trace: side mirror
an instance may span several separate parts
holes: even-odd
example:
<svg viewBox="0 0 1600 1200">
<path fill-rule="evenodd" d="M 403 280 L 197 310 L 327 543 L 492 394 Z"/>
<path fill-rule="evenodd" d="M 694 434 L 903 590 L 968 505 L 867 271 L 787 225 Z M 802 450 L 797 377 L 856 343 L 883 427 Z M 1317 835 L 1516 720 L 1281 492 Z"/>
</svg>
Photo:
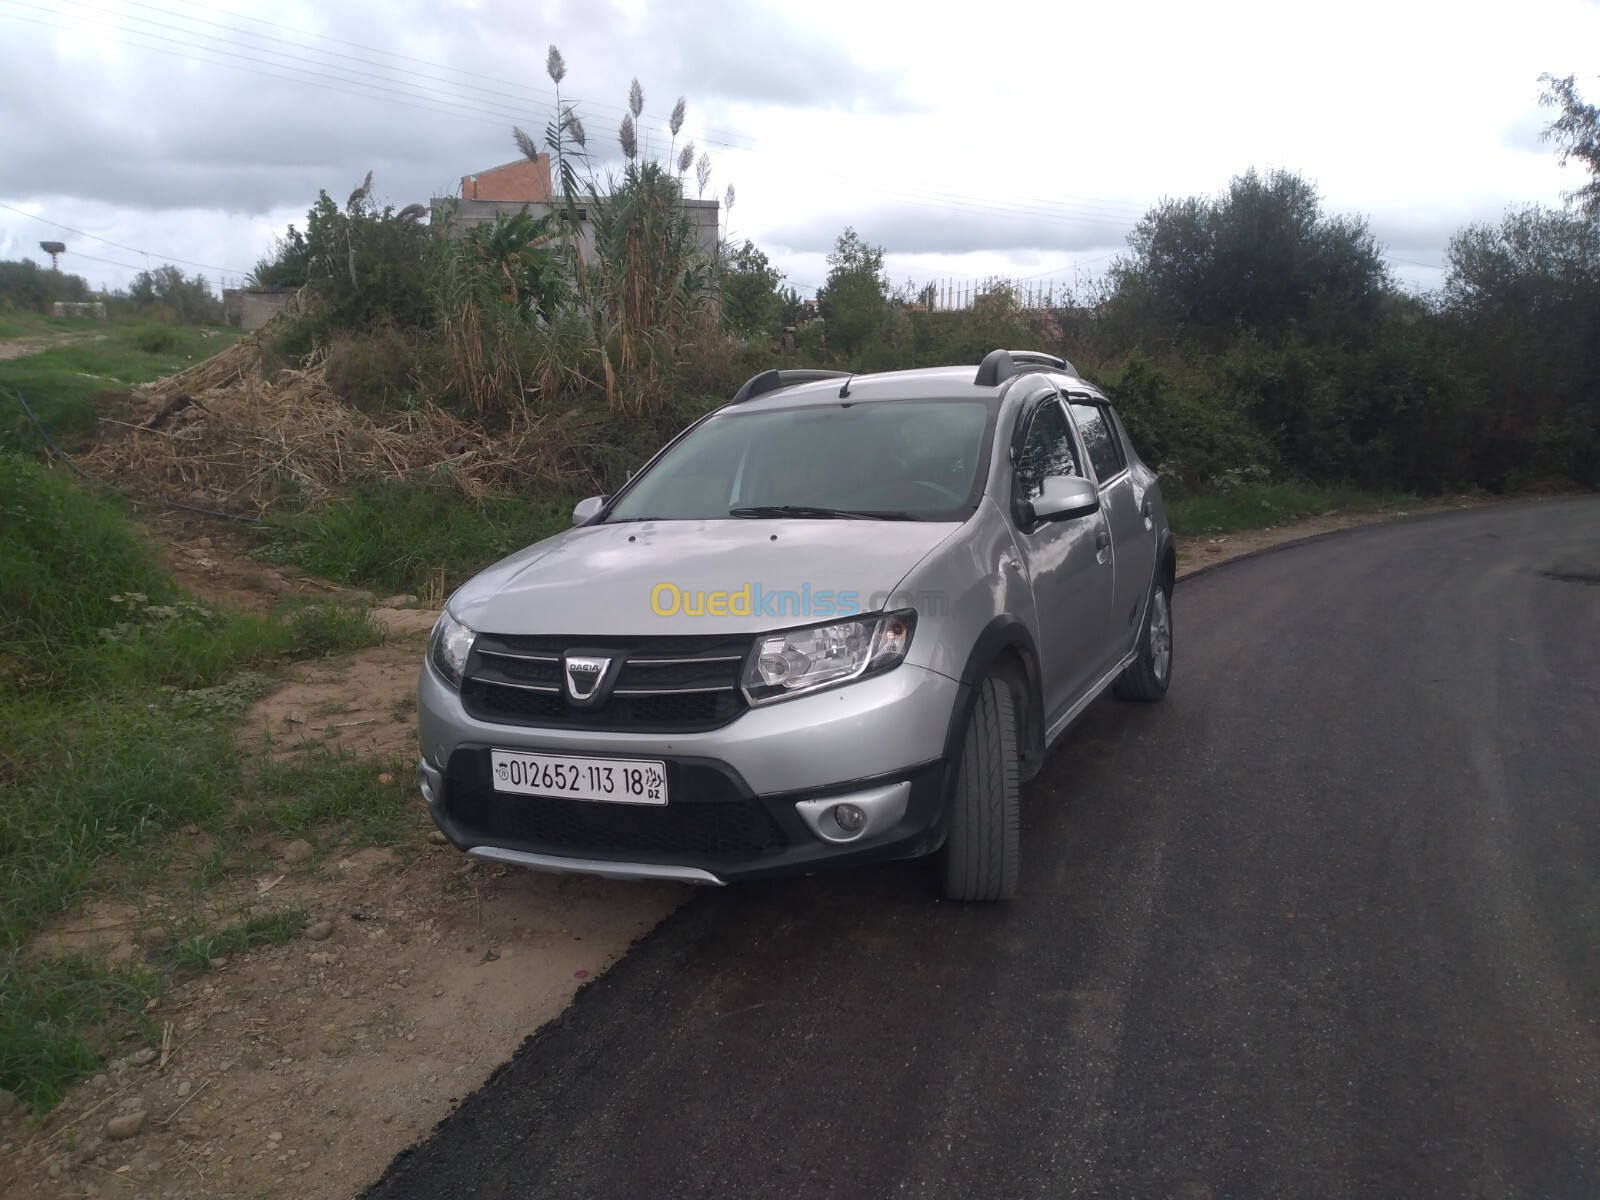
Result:
<svg viewBox="0 0 1600 1200">
<path fill-rule="evenodd" d="M 1101 508 L 1097 486 L 1089 480 L 1073 476 L 1047 477 L 1043 482 L 1042 494 L 1031 502 L 1034 519 L 1040 521 L 1064 520 L 1088 515 Z"/>
<path fill-rule="evenodd" d="M 593 496 L 577 502 L 572 512 L 572 522 L 573 526 L 585 525 L 600 512 L 606 503 L 607 497 L 603 496 Z"/>
</svg>

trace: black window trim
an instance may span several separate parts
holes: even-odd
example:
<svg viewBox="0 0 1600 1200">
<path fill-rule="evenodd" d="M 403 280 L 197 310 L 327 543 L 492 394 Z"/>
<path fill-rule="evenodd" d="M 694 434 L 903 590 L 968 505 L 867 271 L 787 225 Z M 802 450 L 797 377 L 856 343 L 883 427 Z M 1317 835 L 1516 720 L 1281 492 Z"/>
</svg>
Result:
<svg viewBox="0 0 1600 1200">
<path fill-rule="evenodd" d="M 1015 429 L 1010 461 L 1007 511 L 1015 528 L 1025 533 L 1035 532 L 1043 522 L 1033 522 L 1026 525 L 1018 521 L 1017 470 L 1021 451 L 1040 412 L 1050 403 L 1056 404 L 1062 413 L 1076 462 L 1080 469 L 1093 473 L 1093 467 L 1088 458 L 1081 434 L 1071 413 L 1066 393 L 1059 385 L 1046 381 L 1048 386 L 1037 395 L 1026 398 Z"/>
</svg>

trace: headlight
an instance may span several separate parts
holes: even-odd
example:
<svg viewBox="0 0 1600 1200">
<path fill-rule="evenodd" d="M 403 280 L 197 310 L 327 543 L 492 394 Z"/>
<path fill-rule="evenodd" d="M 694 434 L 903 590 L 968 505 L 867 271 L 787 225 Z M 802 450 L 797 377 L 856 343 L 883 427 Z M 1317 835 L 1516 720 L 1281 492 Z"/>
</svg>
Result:
<svg viewBox="0 0 1600 1200">
<path fill-rule="evenodd" d="M 742 686 L 749 701 L 756 705 L 811 691 L 891 668 L 903 660 L 909 648 L 915 624 L 915 611 L 909 610 L 758 637 L 745 669 Z"/>
<path fill-rule="evenodd" d="M 465 667 L 475 635 L 474 631 L 455 619 L 448 611 L 443 611 L 430 634 L 427 655 L 437 671 L 456 688 L 460 688 Z"/>
</svg>

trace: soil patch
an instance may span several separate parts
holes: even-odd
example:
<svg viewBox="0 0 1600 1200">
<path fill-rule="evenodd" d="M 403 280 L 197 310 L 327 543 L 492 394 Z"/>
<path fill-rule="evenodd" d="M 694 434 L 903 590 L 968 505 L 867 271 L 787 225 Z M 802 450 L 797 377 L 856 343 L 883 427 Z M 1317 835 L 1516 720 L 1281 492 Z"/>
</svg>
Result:
<svg viewBox="0 0 1600 1200">
<path fill-rule="evenodd" d="M 254 704 L 239 729 L 240 744 L 256 752 L 265 748 L 274 759 L 285 759 L 316 748 L 340 749 L 385 762 L 415 760 L 417 753 L 416 686 L 423 648 L 418 637 L 407 637 L 373 649 L 299 669 L 271 693 Z M 418 614 L 431 624 L 431 614 Z"/>
<path fill-rule="evenodd" d="M 44 334 L 16 339 L 0 340 L 0 360 L 29 356 L 62 346 L 80 342 L 99 340 L 107 335 L 100 333 L 64 333 L 54 335 Z"/>
</svg>

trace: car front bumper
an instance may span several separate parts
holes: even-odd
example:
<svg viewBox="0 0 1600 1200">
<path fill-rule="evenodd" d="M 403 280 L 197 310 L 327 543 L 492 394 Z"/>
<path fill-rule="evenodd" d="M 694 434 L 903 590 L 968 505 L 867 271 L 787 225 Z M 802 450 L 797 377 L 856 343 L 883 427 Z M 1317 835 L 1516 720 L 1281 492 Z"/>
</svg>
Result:
<svg viewBox="0 0 1600 1200">
<path fill-rule="evenodd" d="M 417 776 L 432 817 L 450 841 L 473 856 L 546 870 L 715 884 L 929 853 L 942 841 L 945 825 L 946 741 L 962 690 L 954 680 L 920 668 L 903 666 L 873 679 L 747 711 L 722 729 L 690 734 L 601 732 L 491 725 L 468 716 L 455 693 L 426 666 L 419 687 L 419 722 L 424 750 Z M 493 748 L 656 759 L 667 764 L 669 802 L 660 808 L 507 794 L 494 791 L 489 753 Z M 854 803 L 866 817 L 859 835 L 846 838 L 833 817 L 834 804 Z"/>
</svg>

